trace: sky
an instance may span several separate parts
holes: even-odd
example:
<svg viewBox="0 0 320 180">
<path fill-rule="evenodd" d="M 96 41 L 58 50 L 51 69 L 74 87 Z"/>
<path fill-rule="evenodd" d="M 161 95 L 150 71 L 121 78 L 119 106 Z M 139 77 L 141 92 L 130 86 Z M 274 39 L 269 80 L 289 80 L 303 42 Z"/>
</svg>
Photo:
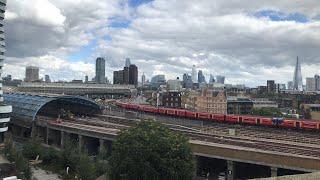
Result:
<svg viewBox="0 0 320 180">
<path fill-rule="evenodd" d="M 208 81 L 210 75 L 225 75 L 227 84 L 245 84 L 251 87 L 266 85 L 266 80 L 276 80 L 276 83 L 286 83 L 292 81 L 296 57 L 299 56 L 302 66 L 302 74 L 304 81 L 306 77 L 312 77 L 320 71 L 320 1 L 312 0 L 240 0 L 197 0 L 153 0 L 12 0 L 8 0 L 5 15 L 6 57 L 3 76 L 10 74 L 16 79 L 24 79 L 26 66 L 39 66 L 41 78 L 48 74 L 52 81 L 63 80 L 83 79 L 87 74 L 91 80 L 95 75 L 95 59 L 102 56 L 106 61 L 106 75 L 111 82 L 113 78 L 113 71 L 122 69 L 125 63 L 125 58 L 129 57 L 132 63 L 137 65 L 139 69 L 139 82 L 143 72 L 148 80 L 155 75 L 162 74 L 166 75 L 166 79 L 182 78 L 183 73 L 190 73 L 194 64 L 197 70 L 202 70 Z"/>
</svg>

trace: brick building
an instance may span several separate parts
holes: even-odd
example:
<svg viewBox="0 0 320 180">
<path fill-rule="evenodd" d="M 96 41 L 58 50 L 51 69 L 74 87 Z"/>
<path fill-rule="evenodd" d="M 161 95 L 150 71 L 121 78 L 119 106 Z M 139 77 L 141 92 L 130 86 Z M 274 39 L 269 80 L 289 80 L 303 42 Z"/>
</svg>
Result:
<svg viewBox="0 0 320 180">
<path fill-rule="evenodd" d="M 197 98 L 197 110 L 203 112 L 217 113 L 222 114 L 226 114 L 227 112 L 227 97 L 226 93 L 223 88 L 217 88 L 211 89 L 213 88 L 209 88 L 202 90 L 202 93 Z"/>
<path fill-rule="evenodd" d="M 165 107 L 169 107 L 180 108 L 181 106 L 181 92 L 179 91 L 166 91 L 168 92 L 163 92 L 161 96 L 162 101 L 161 105 Z"/>
</svg>

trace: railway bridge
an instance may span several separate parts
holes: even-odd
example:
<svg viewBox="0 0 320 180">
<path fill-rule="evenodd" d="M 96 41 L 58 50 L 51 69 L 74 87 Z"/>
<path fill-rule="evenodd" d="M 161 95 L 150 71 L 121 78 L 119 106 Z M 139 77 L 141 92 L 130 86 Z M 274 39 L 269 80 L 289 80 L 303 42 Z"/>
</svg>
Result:
<svg viewBox="0 0 320 180">
<path fill-rule="evenodd" d="M 308 172 L 320 171 L 320 143 L 318 135 L 307 132 L 286 131 L 284 136 L 277 139 L 272 137 L 276 133 L 280 133 L 281 130 L 268 131 L 268 128 L 253 129 L 227 124 L 220 124 L 208 125 L 203 127 L 174 125 L 171 123 L 168 127 L 173 131 L 178 131 L 183 133 L 190 138 L 190 142 L 193 152 L 197 156 L 226 160 L 228 179 L 234 179 L 236 174 L 235 167 L 238 163 L 246 163 L 266 166 L 270 167 L 270 176 L 276 176 L 279 168 L 289 169 Z M 44 143 L 58 147 L 63 148 L 66 138 L 68 137 L 75 140 L 78 144 L 79 148 L 87 148 L 89 153 L 96 154 L 103 148 L 110 154 L 112 147 L 112 143 L 116 138 L 118 131 L 124 128 L 128 128 L 139 121 L 122 117 L 103 115 L 95 115 L 102 109 L 99 105 L 92 101 L 77 97 L 64 96 L 56 97 L 25 95 L 11 95 L 11 98 L 6 97 L 7 103 L 13 106 L 13 122 L 11 129 L 14 136 L 27 138 L 37 134 L 45 139 Z M 53 114 L 58 112 L 61 108 L 72 111 L 76 116 L 71 120 L 67 120 L 57 121 L 56 118 L 50 118 Z M 88 118 L 83 112 L 96 112 Z M 302 138 L 293 138 L 300 134 Z M 29 106 L 31 102 L 35 103 L 34 106 Z M 22 103 L 18 103 L 17 98 Z M 36 104 L 38 108 L 33 108 Z M 37 97 L 37 101 L 33 100 Z"/>
</svg>

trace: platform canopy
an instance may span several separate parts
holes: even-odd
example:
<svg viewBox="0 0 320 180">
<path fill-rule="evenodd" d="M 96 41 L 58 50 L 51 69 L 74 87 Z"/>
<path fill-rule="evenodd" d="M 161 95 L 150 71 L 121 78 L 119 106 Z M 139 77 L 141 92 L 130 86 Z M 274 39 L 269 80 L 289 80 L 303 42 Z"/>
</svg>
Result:
<svg viewBox="0 0 320 180">
<path fill-rule="evenodd" d="M 85 113 L 94 114 L 101 112 L 101 106 L 97 103 L 95 101 L 78 96 L 53 95 L 35 95 L 31 94 L 11 93 L 4 93 L 4 102 L 9 105 L 13 106 L 12 118 L 25 120 L 28 121 L 34 121 L 36 116 L 38 112 L 42 110 L 42 115 L 46 113 L 51 114 L 54 112 L 58 112 L 62 109 L 66 110 L 70 110 L 74 113 L 78 113 L 81 114 Z"/>
</svg>

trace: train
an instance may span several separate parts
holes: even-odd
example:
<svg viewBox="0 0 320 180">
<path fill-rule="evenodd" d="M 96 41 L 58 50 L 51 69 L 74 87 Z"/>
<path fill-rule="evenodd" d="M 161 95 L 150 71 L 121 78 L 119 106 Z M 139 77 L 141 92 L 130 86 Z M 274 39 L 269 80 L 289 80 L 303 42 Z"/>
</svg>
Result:
<svg viewBox="0 0 320 180">
<path fill-rule="evenodd" d="M 320 122 L 310 120 L 294 119 L 287 119 L 276 117 L 264 117 L 245 115 L 221 114 L 215 114 L 206 112 L 202 112 L 190 111 L 182 109 L 177 109 L 160 107 L 146 106 L 121 102 L 117 101 L 115 104 L 116 106 L 128 109 L 150 113 L 155 113 L 155 114 L 172 116 L 192 119 L 206 121 L 211 121 L 231 123 L 235 123 L 249 125 L 267 126 L 272 127 L 281 127 L 291 129 L 316 130 L 320 130 Z"/>
</svg>

